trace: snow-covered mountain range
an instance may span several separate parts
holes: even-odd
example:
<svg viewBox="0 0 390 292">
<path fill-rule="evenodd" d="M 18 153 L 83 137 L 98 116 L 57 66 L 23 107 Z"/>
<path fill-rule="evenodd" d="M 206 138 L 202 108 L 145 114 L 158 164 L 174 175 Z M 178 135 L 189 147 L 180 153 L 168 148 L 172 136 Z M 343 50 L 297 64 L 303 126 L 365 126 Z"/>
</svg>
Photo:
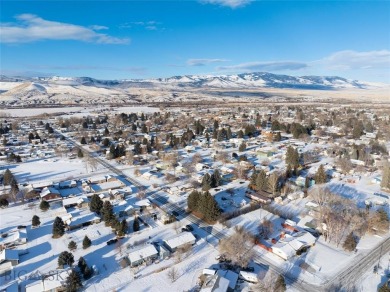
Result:
<svg viewBox="0 0 390 292">
<path fill-rule="evenodd" d="M 25 77 L 14 77 L 0 76 L 0 102 L 6 104 L 11 101 L 15 104 L 19 101 L 25 103 L 37 103 L 96 102 L 105 102 L 109 101 L 124 102 L 129 99 L 139 97 L 143 98 L 146 91 L 154 101 L 169 101 L 180 100 L 180 95 L 171 92 L 193 91 L 199 89 L 203 91 L 212 90 L 234 90 L 236 98 L 238 90 L 253 90 L 257 91 L 268 88 L 287 89 L 329 90 L 356 89 L 360 90 L 384 88 L 389 85 L 357 81 L 335 76 L 303 76 L 299 77 L 258 72 L 260 73 L 248 73 L 229 75 L 191 75 L 175 76 L 168 78 L 146 79 L 106 80 L 101 80 L 88 77 L 37 77 L 33 78 Z M 157 89 L 167 95 L 156 98 L 155 94 L 150 94 Z M 193 99 L 188 96 L 181 100 Z"/>
</svg>

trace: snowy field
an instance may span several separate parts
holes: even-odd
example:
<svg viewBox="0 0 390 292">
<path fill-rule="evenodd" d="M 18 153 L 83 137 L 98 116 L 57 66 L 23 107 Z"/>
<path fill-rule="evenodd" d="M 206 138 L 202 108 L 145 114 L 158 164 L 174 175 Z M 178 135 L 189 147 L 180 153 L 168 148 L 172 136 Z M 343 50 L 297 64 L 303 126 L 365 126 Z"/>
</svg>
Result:
<svg viewBox="0 0 390 292">
<path fill-rule="evenodd" d="M 0 116 L 19 117 L 29 117 L 46 114 L 64 113 L 64 116 L 85 116 L 90 114 L 95 111 L 103 110 L 107 110 L 107 107 L 101 107 L 72 107 L 38 108 L 25 108 L 19 109 L 9 108 L 4 110 L 0 110 Z M 136 106 L 132 107 L 113 107 L 108 109 L 120 113 L 135 113 L 139 112 L 150 113 L 157 112 L 160 110 L 155 107 L 139 107 Z"/>
</svg>

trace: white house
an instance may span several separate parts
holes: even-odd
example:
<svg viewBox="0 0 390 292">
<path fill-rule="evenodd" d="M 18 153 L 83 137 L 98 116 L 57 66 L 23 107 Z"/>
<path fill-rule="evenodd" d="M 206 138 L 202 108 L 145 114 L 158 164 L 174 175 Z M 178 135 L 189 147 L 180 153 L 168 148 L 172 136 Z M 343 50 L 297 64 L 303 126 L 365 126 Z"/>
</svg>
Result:
<svg viewBox="0 0 390 292">
<path fill-rule="evenodd" d="M 158 252 L 154 245 L 150 244 L 147 244 L 147 245 L 132 251 L 128 254 L 128 259 L 131 267 L 137 266 L 145 262 L 158 258 Z"/>
<path fill-rule="evenodd" d="M 171 252 L 173 252 L 177 250 L 177 249 L 189 244 L 193 245 L 196 241 L 196 239 L 192 233 L 190 232 L 183 232 L 179 234 L 166 240 L 164 240 L 164 246 Z"/>
</svg>

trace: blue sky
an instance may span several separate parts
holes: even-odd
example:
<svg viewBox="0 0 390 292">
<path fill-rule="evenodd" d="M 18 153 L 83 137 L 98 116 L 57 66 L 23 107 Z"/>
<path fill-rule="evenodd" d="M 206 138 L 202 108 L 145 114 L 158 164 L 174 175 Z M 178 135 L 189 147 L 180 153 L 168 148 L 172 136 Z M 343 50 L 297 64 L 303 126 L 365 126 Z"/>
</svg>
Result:
<svg viewBox="0 0 390 292">
<path fill-rule="evenodd" d="M 38 75 L 87 76 L 106 79 L 149 78 L 189 74 L 227 74 L 259 71 L 293 75 L 336 75 L 354 79 L 390 83 L 390 1 L 262 1 L 236 0 L 164 1 L 8 1 L 1 2 L 0 51 L 0 64 L 1 74 L 12 75 Z"/>
</svg>

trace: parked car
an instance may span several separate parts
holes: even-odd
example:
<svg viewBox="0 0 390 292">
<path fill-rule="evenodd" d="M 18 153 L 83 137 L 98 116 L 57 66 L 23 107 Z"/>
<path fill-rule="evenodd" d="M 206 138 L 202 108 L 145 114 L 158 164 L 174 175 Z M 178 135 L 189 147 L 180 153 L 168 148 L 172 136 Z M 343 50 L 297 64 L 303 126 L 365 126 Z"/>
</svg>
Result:
<svg viewBox="0 0 390 292">
<path fill-rule="evenodd" d="M 243 271 L 250 272 L 254 272 L 254 267 L 245 267 L 240 269 Z"/>
<path fill-rule="evenodd" d="M 21 225 L 17 226 L 17 229 L 26 229 L 26 226 L 24 225 Z"/>
<path fill-rule="evenodd" d="M 176 211 L 172 211 L 172 214 L 175 216 L 179 216 L 180 214 Z"/>
<path fill-rule="evenodd" d="M 118 240 L 119 239 L 114 238 L 116 239 L 112 239 L 108 241 L 107 240 L 107 245 L 115 244 Z"/>
<path fill-rule="evenodd" d="M 180 230 L 183 232 L 187 232 L 190 231 L 186 228 L 184 227 Z"/>
<path fill-rule="evenodd" d="M 187 230 L 192 231 L 195 229 L 192 227 L 193 226 L 189 224 L 185 226 Z"/>
</svg>

